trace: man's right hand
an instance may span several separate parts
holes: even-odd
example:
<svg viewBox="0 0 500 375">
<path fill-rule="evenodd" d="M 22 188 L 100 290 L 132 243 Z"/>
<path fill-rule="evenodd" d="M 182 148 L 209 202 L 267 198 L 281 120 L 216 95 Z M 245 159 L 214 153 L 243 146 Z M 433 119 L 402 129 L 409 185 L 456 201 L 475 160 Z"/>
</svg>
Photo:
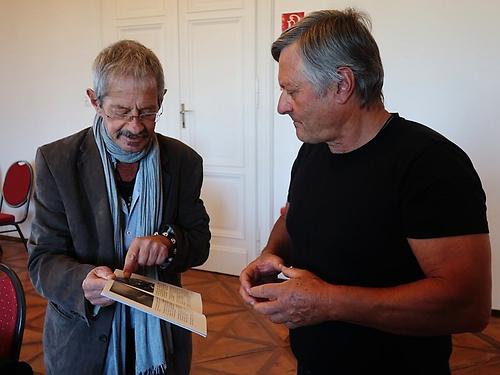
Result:
<svg viewBox="0 0 500 375">
<path fill-rule="evenodd" d="M 239 291 L 245 303 L 253 305 L 258 300 L 249 294 L 249 290 L 254 286 L 264 283 L 267 278 L 276 277 L 281 271 L 281 267 L 284 263 L 282 258 L 273 254 L 264 252 L 244 269 L 242 271 L 240 275 L 240 287 Z"/>
<path fill-rule="evenodd" d="M 83 281 L 82 284 L 82 289 L 83 289 L 85 298 L 93 305 L 98 306 L 106 306 L 110 305 L 115 302 L 108 298 L 101 295 L 101 293 L 107 280 L 112 279 L 116 277 L 112 270 L 105 266 L 100 266 L 91 270 Z"/>
</svg>

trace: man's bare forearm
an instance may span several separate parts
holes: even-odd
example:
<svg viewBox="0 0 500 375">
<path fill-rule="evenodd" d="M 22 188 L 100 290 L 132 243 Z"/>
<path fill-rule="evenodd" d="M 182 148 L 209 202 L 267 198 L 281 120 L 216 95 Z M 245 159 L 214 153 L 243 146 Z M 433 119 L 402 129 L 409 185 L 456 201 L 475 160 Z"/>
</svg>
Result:
<svg viewBox="0 0 500 375">
<path fill-rule="evenodd" d="M 272 254 L 276 255 L 280 257 L 286 262 L 290 259 L 291 249 L 291 243 L 288 232 L 286 228 L 285 216 L 281 215 L 277 220 L 274 225 L 269 237 L 268 242 L 262 251 L 262 253 Z"/>
<path fill-rule="evenodd" d="M 418 281 L 389 288 L 370 288 L 327 284 L 318 295 L 318 308 L 324 315 L 326 320 L 339 320 L 375 328 L 393 333 L 415 335 L 435 335 L 482 330 L 488 322 L 491 306 L 491 259 L 488 235 L 469 235 L 427 240 L 410 240 L 414 252 L 427 277 Z"/>
</svg>

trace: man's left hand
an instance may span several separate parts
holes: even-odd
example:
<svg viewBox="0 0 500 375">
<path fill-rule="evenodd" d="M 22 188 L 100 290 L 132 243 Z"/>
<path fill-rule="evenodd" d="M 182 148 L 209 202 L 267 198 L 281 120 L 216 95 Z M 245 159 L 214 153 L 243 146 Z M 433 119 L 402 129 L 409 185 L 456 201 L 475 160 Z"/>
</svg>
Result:
<svg viewBox="0 0 500 375">
<path fill-rule="evenodd" d="M 133 240 L 126 254 L 124 268 L 124 277 L 128 278 L 131 274 L 137 270 L 140 265 L 145 266 L 149 266 L 158 265 L 164 263 L 168 256 L 169 248 L 171 245 L 170 241 L 165 236 L 159 235 L 151 235 L 153 236 L 138 237 Z"/>
<path fill-rule="evenodd" d="M 263 299 L 267 299 L 267 301 L 254 303 L 253 307 L 256 311 L 265 315 L 274 323 L 283 323 L 289 328 L 293 328 L 315 324 L 329 320 L 328 307 L 331 298 L 328 294 L 332 286 L 319 278 L 311 272 L 305 270 L 285 267 L 283 266 L 282 271 L 285 276 L 289 277 L 289 280 L 279 283 L 269 283 L 250 288 L 250 295 L 256 298 Z"/>
</svg>

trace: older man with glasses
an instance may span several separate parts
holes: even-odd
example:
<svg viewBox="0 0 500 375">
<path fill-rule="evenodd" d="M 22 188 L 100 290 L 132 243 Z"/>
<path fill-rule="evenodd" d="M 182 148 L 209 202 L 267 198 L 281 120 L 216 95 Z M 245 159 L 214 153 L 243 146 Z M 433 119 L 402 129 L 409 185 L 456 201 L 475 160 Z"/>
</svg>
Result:
<svg viewBox="0 0 500 375">
<path fill-rule="evenodd" d="M 88 89 L 87 94 L 96 112 L 93 127 L 39 148 L 36 159 L 36 211 L 29 243 L 29 272 L 34 286 L 49 302 L 45 319 L 44 338 L 45 366 L 48 374 L 189 374 L 191 359 L 191 337 L 188 331 L 101 296 L 101 292 L 106 281 L 114 277 L 113 269 L 123 268 L 126 275 L 135 272 L 180 286 L 180 272 L 201 264 L 208 258 L 210 234 L 208 226 L 209 219 L 200 196 L 202 181 L 202 159 L 195 151 L 177 140 L 154 133 L 165 92 L 163 70 L 157 57 L 143 45 L 132 41 L 120 41 L 104 49 L 96 58 L 93 68 L 93 89 Z"/>
</svg>

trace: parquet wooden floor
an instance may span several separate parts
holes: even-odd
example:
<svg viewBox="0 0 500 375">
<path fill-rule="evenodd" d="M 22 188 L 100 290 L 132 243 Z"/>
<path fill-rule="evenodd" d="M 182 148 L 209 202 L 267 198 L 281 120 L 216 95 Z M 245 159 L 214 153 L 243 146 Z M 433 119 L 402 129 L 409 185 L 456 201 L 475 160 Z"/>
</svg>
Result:
<svg viewBox="0 0 500 375">
<path fill-rule="evenodd" d="M 183 277 L 184 287 L 201 293 L 203 297 L 204 312 L 208 320 L 208 337 L 204 338 L 194 334 L 193 341 L 194 345 L 192 375 L 276 375 L 295 374 L 295 360 L 289 348 L 288 332 L 285 327 L 271 323 L 246 308 L 238 294 L 239 281 L 236 277 L 201 271 L 190 270 Z M 46 301 L 35 292 L 28 277 L 26 267 L 27 255 L 21 243 L 0 238 L 0 245 L 3 249 L 3 257 L 1 261 L 12 267 L 19 275 L 23 283 L 27 301 L 27 319 L 21 355 L 21 360 L 29 362 L 37 375 L 44 374 L 42 345 L 41 340 Z M 490 324 L 483 332 L 476 334 L 460 334 L 453 337 L 454 349 L 451 362 L 454 375 L 487 375 L 500 374 L 500 318 L 492 318 Z"/>
</svg>

